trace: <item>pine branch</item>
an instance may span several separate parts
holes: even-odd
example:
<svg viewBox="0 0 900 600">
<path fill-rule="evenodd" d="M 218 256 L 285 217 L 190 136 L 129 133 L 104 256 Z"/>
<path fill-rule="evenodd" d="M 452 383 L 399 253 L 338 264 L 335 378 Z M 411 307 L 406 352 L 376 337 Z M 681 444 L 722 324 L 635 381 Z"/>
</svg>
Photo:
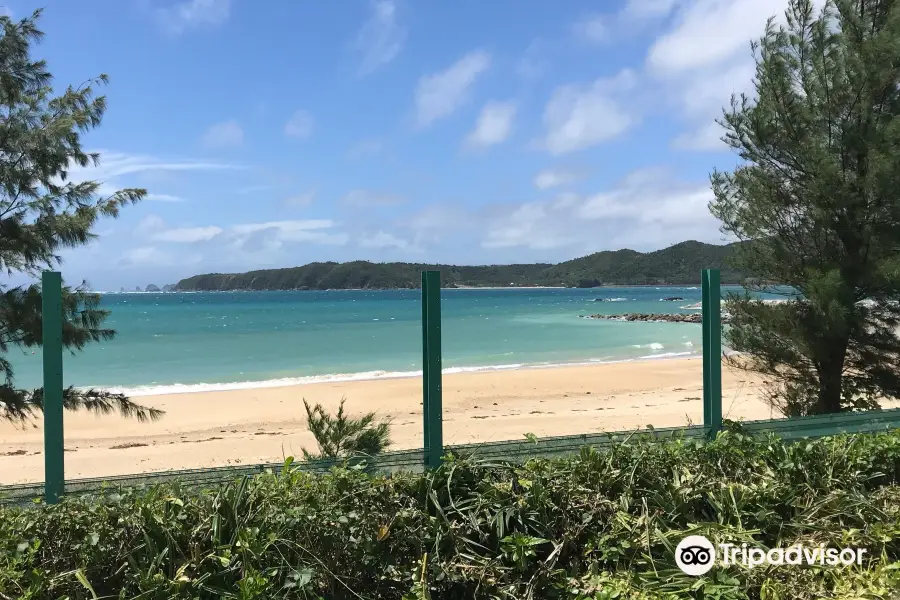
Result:
<svg viewBox="0 0 900 600">
<path fill-rule="evenodd" d="M 91 389 L 81 390 L 70 387 L 63 390 L 63 405 L 65 410 L 76 411 L 83 410 L 101 416 L 117 413 L 124 418 L 131 418 L 143 423 L 157 421 L 165 415 L 165 411 L 135 403 L 123 394 Z M 28 421 L 43 412 L 44 390 L 40 388 L 30 391 L 13 388 L 9 385 L 1 385 L 0 390 L 0 419 L 11 421 Z"/>
</svg>

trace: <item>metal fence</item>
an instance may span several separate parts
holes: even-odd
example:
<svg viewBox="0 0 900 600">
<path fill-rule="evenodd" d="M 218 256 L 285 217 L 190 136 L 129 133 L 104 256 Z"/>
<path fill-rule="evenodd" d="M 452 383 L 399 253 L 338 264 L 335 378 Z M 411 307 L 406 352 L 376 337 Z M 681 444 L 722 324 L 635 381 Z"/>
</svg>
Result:
<svg viewBox="0 0 900 600">
<path fill-rule="evenodd" d="M 177 481 L 183 486 L 201 487 L 229 481 L 238 477 L 281 469 L 284 465 L 280 463 L 172 471 L 65 481 L 64 473 L 63 392 L 61 278 L 59 272 L 44 272 L 42 282 L 43 290 L 44 416 L 45 480 L 43 484 L 0 485 L 0 502 L 24 503 L 43 496 L 47 503 L 55 503 L 65 494 L 90 494 L 110 487 L 121 488 Z M 637 432 L 597 433 L 462 445 L 444 446 L 442 432 L 442 388 L 440 274 L 437 270 L 422 272 L 423 396 L 423 449 L 387 452 L 367 459 L 368 467 L 379 472 L 418 471 L 436 466 L 446 452 L 499 460 L 521 460 L 533 457 L 550 457 L 571 454 L 586 446 L 603 446 L 620 442 Z M 722 428 L 721 313 L 721 295 L 719 271 L 710 269 L 702 271 L 703 423 L 699 425 L 641 430 L 638 434 L 658 438 L 708 439 Z M 786 440 L 820 437 L 842 433 L 859 433 L 883 431 L 900 427 L 900 408 L 868 412 L 846 413 L 797 418 L 750 421 L 742 424 L 750 432 L 773 432 Z M 295 463 L 298 468 L 315 472 L 326 471 L 336 464 L 331 459 Z"/>
</svg>

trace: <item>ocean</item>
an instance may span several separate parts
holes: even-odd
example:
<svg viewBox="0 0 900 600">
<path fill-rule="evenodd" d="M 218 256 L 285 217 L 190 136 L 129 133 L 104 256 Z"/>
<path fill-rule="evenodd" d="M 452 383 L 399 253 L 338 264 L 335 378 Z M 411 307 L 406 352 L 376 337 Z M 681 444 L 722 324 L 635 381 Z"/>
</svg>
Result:
<svg viewBox="0 0 900 600">
<path fill-rule="evenodd" d="M 260 387 L 330 380 L 351 380 L 414 375 L 421 369 L 421 296 L 418 290 L 374 291 L 341 290 L 337 291 L 180 293 L 106 293 L 101 304 L 112 311 L 107 324 L 119 333 L 113 341 L 91 344 L 82 353 L 64 355 L 64 384 L 111 389 L 137 396 L 179 392 Z M 443 367 L 447 372 L 698 356 L 701 351 L 701 327 L 695 324 L 622 322 L 577 318 L 589 314 L 697 312 L 690 306 L 700 302 L 700 287 L 627 287 L 584 289 L 459 289 L 442 291 Z M 10 350 L 18 386 L 41 386 L 41 352 Z M 683 301 L 662 301 L 675 295 Z"/>
</svg>

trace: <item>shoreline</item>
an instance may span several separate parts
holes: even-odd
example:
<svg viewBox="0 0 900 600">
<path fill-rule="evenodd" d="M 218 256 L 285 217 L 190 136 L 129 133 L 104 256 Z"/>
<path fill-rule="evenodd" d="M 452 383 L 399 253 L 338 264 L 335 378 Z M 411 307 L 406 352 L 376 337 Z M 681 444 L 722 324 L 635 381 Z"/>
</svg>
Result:
<svg viewBox="0 0 900 600">
<path fill-rule="evenodd" d="M 315 440 L 307 429 L 304 399 L 333 414 L 344 397 L 348 415 L 371 412 L 391 422 L 392 450 L 410 449 L 422 446 L 422 381 L 410 377 L 196 393 L 149 396 L 143 403 L 167 412 L 158 422 L 140 423 L 113 415 L 102 417 L 82 412 L 65 413 L 66 478 L 71 479 L 280 462 L 287 456 L 301 456 L 303 448 L 315 450 Z M 524 439 L 526 433 L 540 437 L 679 426 L 702 422 L 702 360 L 695 357 L 545 368 L 454 373 L 443 377 L 443 428 L 445 445 Z M 43 425 L 40 417 L 25 427 L 0 422 L 0 485 L 41 481 L 43 477 Z M 766 419 L 776 415 L 757 398 L 758 379 L 723 366 L 723 417 L 735 419 Z"/>
<path fill-rule="evenodd" d="M 160 291 L 149 292 L 145 291 L 120 291 L 110 290 L 90 291 L 89 293 L 105 295 L 163 294 L 229 293 L 274 292 L 308 292 L 351 291 L 377 292 L 392 291 L 416 291 L 422 288 L 398 288 L 339 288 L 317 289 L 263 289 L 259 290 L 245 289 L 211 290 L 174 290 L 166 292 Z M 617 284 L 603 285 L 591 288 L 580 288 L 576 286 L 467 286 L 441 287 L 442 291 L 461 290 L 530 290 L 553 289 L 573 289 L 582 290 L 644 288 L 662 289 L 664 288 L 699 289 L 700 283 L 639 284 Z M 722 286 L 740 286 L 739 283 L 723 283 Z"/>
<path fill-rule="evenodd" d="M 406 371 L 371 370 L 345 373 L 331 373 L 246 381 L 151 384 L 127 386 L 77 386 L 79 390 L 97 389 L 113 393 L 121 393 L 131 397 L 146 397 L 166 395 L 184 395 L 243 390 L 269 389 L 330 383 L 342 383 L 421 378 L 422 370 Z M 667 352 L 633 358 L 603 360 L 599 359 L 587 359 L 550 363 L 517 363 L 493 365 L 479 365 L 448 367 L 442 369 L 442 376 L 471 373 L 499 372 L 549 369 L 646 362 L 664 360 L 688 360 L 702 357 L 698 352 L 685 351 L 683 352 Z"/>
<path fill-rule="evenodd" d="M 304 403 L 319 404 L 332 415 L 346 398 L 345 412 L 352 417 L 371 412 L 390 423 L 391 451 L 423 447 L 422 381 L 413 377 L 362 381 L 328 382 L 307 385 L 151 396 L 142 403 L 167 412 L 158 422 L 142 423 L 115 415 L 99 416 L 83 412 L 65 412 L 65 473 L 68 480 L 219 467 L 282 463 L 287 456 L 301 457 L 303 448 L 314 451 L 317 445 L 307 426 Z M 442 426 L 445 446 L 522 439 L 531 435 L 545 437 L 685 426 L 703 421 L 702 359 L 691 358 L 535 369 L 454 373 L 442 378 Z M 43 424 L 40 417 L 24 426 L 0 422 L 0 485 L 39 482 L 44 475 Z M 780 416 L 760 399 L 761 378 L 722 365 L 722 417 L 732 420 L 757 420 Z"/>
</svg>

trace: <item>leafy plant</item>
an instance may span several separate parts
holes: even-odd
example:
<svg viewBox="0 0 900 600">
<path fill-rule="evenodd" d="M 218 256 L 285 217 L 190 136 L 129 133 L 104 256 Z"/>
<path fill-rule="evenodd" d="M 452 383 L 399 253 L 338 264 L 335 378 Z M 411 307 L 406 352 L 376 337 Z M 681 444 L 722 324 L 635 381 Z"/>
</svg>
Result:
<svg viewBox="0 0 900 600">
<path fill-rule="evenodd" d="M 378 420 L 375 413 L 371 412 L 358 417 L 349 417 L 344 409 L 346 399 L 342 398 L 336 414 L 332 416 L 318 402 L 313 408 L 303 399 L 307 417 L 308 428 L 315 438 L 319 448 L 319 454 L 313 454 L 303 449 L 304 458 L 308 460 L 323 458 L 345 458 L 362 455 L 373 456 L 382 452 L 390 446 L 390 422 Z"/>
<path fill-rule="evenodd" d="M 656 600 L 693 599 L 748 600 L 888 599 L 896 596 L 900 577 L 900 432 L 852 435 L 787 444 L 771 436 L 751 436 L 733 426 L 708 443 L 678 438 L 658 441 L 643 433 L 608 448 L 586 448 L 570 458 L 488 463 L 463 456 L 448 456 L 435 471 L 378 475 L 342 466 L 320 475 L 301 471 L 303 462 L 200 492 L 170 484 L 146 489 L 109 490 L 96 496 L 72 497 L 54 506 L 0 507 L 0 598 L 138 598 L 151 600 L 233 598 L 328 600 L 473 598 L 491 600 Z M 675 566 L 674 548 L 684 536 L 701 533 L 711 540 L 767 548 L 796 544 L 867 548 L 866 561 L 854 567 L 743 567 L 718 565 L 702 577 L 688 577 Z"/>
</svg>

